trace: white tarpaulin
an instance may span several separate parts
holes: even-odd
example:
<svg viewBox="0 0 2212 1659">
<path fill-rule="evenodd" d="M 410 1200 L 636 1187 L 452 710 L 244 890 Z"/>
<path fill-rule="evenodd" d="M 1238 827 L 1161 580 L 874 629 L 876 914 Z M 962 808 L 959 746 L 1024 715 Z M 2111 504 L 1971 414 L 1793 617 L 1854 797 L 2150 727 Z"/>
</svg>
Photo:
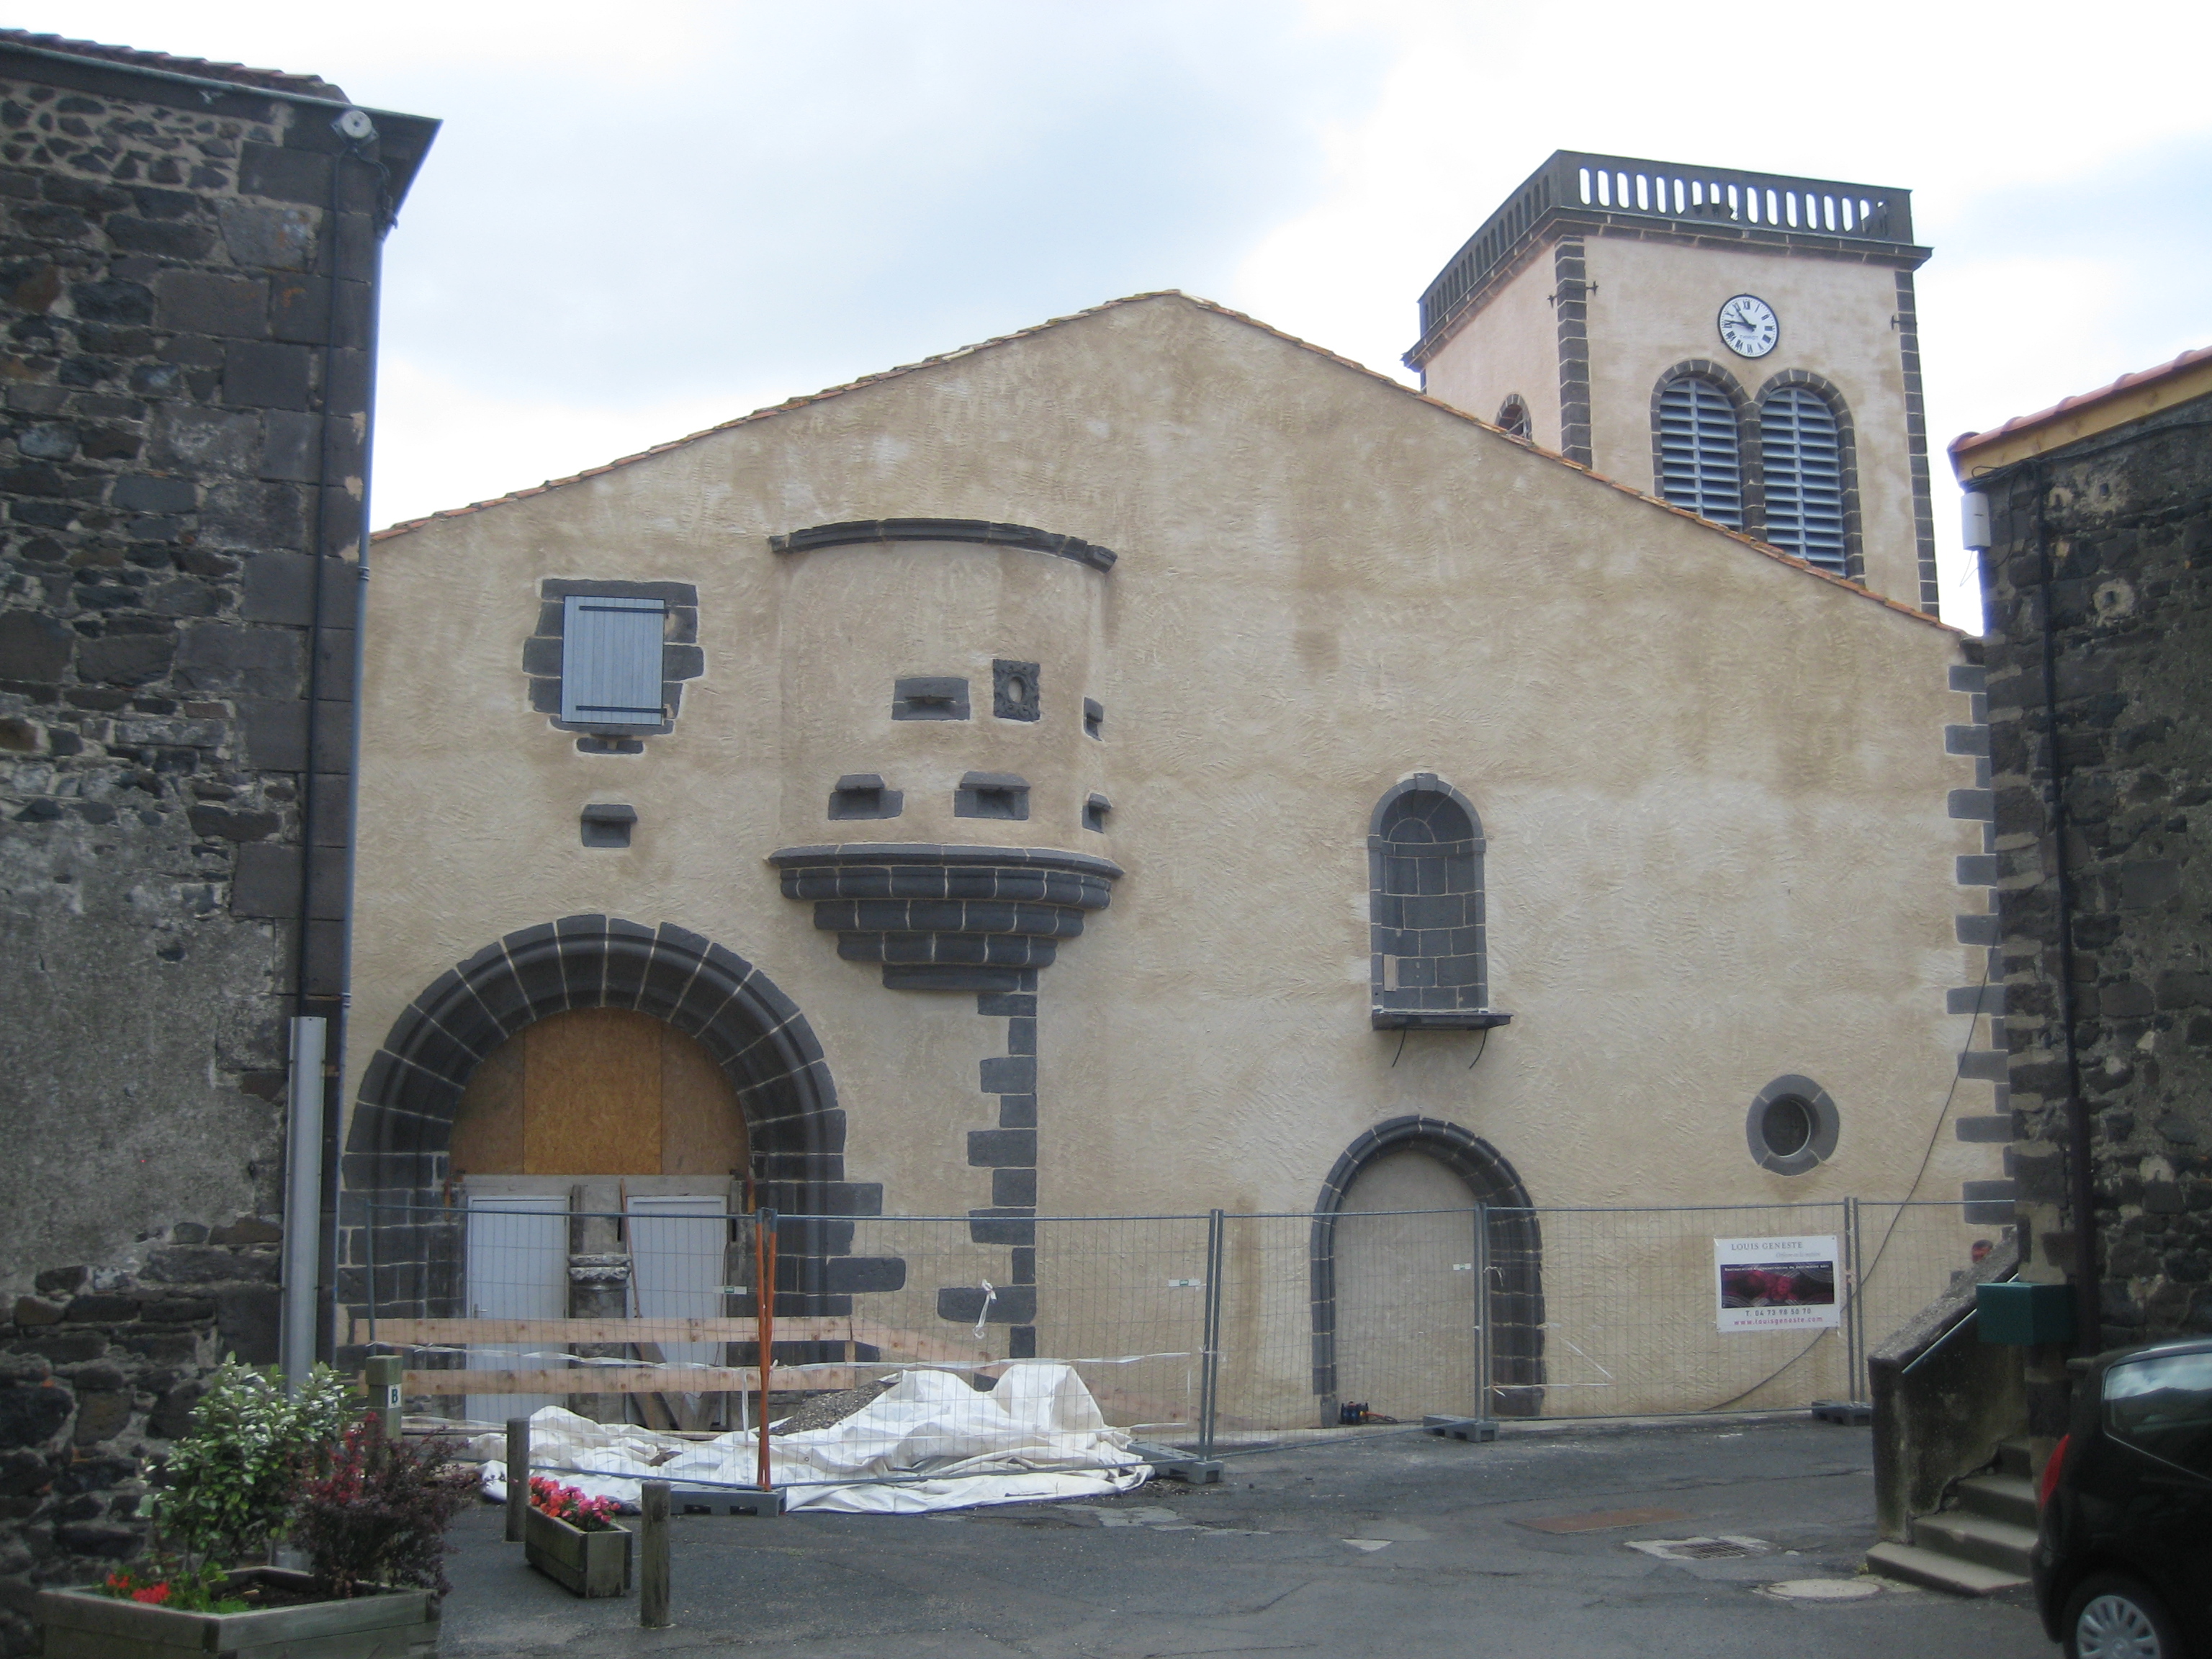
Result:
<svg viewBox="0 0 2212 1659">
<path fill-rule="evenodd" d="M 1066 1364 L 1040 1362 L 1013 1364 L 988 1392 L 976 1392 L 960 1375 L 926 1369 L 908 1370 L 865 1408 L 827 1428 L 769 1437 L 772 1482 L 787 1492 L 787 1508 L 860 1513 L 915 1513 L 1006 1503 L 1103 1495 L 1133 1490 L 1150 1475 L 1149 1464 L 1131 1450 L 1128 1434 L 1108 1425 L 1081 1378 Z M 635 1510 L 642 1479 L 713 1486 L 752 1486 L 757 1476 L 757 1443 L 753 1431 L 729 1432 L 702 1443 L 628 1425 L 598 1423 L 557 1407 L 546 1407 L 532 1415 L 532 1468 L 590 1496 L 608 1496 Z M 504 1436 L 477 1437 L 471 1448 L 483 1457 L 485 1493 L 505 1499 Z M 903 1478 L 898 1485 L 865 1484 L 887 1476 Z"/>
</svg>

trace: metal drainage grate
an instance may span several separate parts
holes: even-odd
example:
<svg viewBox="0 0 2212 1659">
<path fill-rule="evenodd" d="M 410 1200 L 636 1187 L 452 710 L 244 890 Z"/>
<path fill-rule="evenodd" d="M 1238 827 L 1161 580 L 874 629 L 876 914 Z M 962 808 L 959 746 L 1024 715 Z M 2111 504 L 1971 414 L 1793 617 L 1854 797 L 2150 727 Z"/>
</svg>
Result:
<svg viewBox="0 0 2212 1659">
<path fill-rule="evenodd" d="M 1668 1540 L 1627 1540 L 1626 1547 L 1666 1560 L 1682 1561 L 1743 1559 L 1768 1553 L 1773 1547 L 1765 1540 L 1744 1535 L 1721 1535 Z"/>
</svg>

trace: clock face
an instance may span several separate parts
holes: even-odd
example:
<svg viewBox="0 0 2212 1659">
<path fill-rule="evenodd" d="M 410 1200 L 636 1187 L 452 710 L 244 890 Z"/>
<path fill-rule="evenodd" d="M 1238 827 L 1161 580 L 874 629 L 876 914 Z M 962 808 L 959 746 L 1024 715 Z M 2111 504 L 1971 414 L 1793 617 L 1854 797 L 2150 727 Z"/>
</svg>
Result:
<svg viewBox="0 0 2212 1659">
<path fill-rule="evenodd" d="M 1771 307 L 1759 298 L 1747 294 L 1733 296 L 1721 307 L 1717 319 L 1718 331 L 1724 343 L 1738 356 L 1755 359 L 1769 355 L 1778 343 L 1778 320 Z"/>
</svg>

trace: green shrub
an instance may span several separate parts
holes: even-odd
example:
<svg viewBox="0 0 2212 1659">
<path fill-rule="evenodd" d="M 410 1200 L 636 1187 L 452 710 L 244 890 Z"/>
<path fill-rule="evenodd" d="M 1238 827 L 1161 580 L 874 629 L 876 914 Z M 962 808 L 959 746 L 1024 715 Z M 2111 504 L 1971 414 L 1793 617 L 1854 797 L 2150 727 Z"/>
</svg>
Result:
<svg viewBox="0 0 2212 1659">
<path fill-rule="evenodd" d="M 163 1467 L 162 1486 L 144 1503 L 168 1547 L 182 1553 L 187 1572 L 206 1566 L 222 1567 L 259 1559 L 289 1518 L 301 1487 L 319 1465 L 355 1410 L 347 1382 L 327 1366 L 317 1365 L 293 1398 L 286 1399 L 280 1372 L 264 1373 L 230 1358 L 215 1371 L 195 1409 L 190 1431 L 174 1443 Z"/>
</svg>

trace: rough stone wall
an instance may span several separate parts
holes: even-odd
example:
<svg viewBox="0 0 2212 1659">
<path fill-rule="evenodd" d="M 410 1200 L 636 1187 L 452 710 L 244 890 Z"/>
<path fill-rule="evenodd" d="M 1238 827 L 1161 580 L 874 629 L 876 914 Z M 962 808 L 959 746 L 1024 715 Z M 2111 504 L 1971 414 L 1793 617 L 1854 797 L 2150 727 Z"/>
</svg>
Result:
<svg viewBox="0 0 2212 1659">
<path fill-rule="evenodd" d="M 183 1423 L 199 1374 L 227 1352 L 275 1358 L 286 1018 L 293 1002 L 310 725 L 308 694 L 318 566 L 324 574 L 308 1010 L 336 1013 L 343 968 L 339 902 L 349 817 L 345 786 L 376 242 L 382 222 L 374 156 L 344 156 L 328 109 L 252 91 L 208 94 L 112 67 L 60 65 L 0 48 L 0 1654 L 28 1650 L 27 1601 L 39 1583 L 87 1582 L 141 1542 L 131 1514 L 150 1455 Z"/>
<path fill-rule="evenodd" d="M 2212 400 L 2202 399 L 1969 483 L 1990 496 L 1994 546 L 1984 560 L 1988 683 L 2011 1108 L 2027 1277 L 2070 1278 L 2075 1247 L 2067 1190 L 2068 1100 L 2077 1085 L 2092 1114 L 2095 1230 L 2102 1299 L 2101 1347 L 2212 1327 Z M 2075 1078 L 2071 1074 L 2061 1017 L 2062 939 L 2043 638 L 2046 554 L 2056 666 L 2057 763 L 2069 899 Z"/>
</svg>

